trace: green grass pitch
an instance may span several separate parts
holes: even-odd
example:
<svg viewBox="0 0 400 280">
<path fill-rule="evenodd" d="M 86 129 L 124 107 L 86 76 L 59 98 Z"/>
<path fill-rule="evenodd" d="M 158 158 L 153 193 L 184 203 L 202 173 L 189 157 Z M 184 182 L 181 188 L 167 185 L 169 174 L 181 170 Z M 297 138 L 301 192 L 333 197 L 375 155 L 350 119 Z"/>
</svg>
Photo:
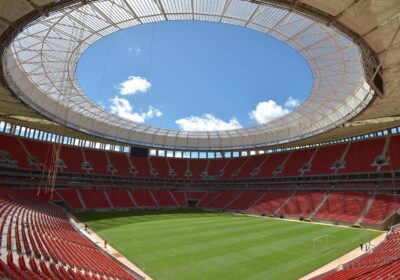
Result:
<svg viewBox="0 0 400 280">
<path fill-rule="evenodd" d="M 378 236 L 379 232 L 349 228 L 297 222 L 274 219 L 242 216 L 226 213 L 213 213 L 200 211 L 178 210 L 167 210 L 165 211 L 119 212 L 94 213 L 90 212 L 77 214 L 78 219 L 85 223 L 126 257 L 156 280 L 237 279 L 297 279 L 355 248 L 361 243 Z M 330 235 L 329 244 L 324 241 L 317 242 L 314 250 L 312 240 L 323 235 Z"/>
</svg>

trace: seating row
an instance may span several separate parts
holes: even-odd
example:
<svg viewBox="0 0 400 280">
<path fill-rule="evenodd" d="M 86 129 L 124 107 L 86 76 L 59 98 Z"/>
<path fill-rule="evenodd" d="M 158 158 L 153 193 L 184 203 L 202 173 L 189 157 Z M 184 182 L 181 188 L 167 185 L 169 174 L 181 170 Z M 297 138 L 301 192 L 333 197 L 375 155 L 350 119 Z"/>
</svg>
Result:
<svg viewBox="0 0 400 280">
<path fill-rule="evenodd" d="M 50 143 L 19 138 L 3 134 L 0 137 L 0 162 L 26 169 L 48 169 L 56 167 L 62 172 L 71 173 L 83 173 L 107 175 L 166 178 L 189 179 L 216 178 L 226 179 L 247 178 L 288 177 L 306 175 L 312 175 L 374 172 L 400 170 L 400 135 L 379 138 L 319 147 L 238 158 L 206 159 L 184 159 L 156 157 L 137 157 L 122 153 L 63 145 L 59 146 Z"/>
</svg>

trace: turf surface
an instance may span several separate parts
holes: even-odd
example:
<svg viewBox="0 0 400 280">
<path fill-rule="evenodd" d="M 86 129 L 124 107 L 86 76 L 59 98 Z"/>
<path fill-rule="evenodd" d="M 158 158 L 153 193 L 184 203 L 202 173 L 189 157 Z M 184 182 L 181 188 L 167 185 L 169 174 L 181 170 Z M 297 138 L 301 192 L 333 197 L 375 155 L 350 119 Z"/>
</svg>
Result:
<svg viewBox="0 0 400 280">
<path fill-rule="evenodd" d="M 125 256 L 152 277 L 157 280 L 232 279 L 297 279 L 353 249 L 361 243 L 378 236 L 378 232 L 348 228 L 264 218 L 240 216 L 226 213 L 212 213 L 200 211 L 172 210 L 159 212 L 152 211 L 136 212 L 116 212 L 96 213 L 90 212 L 77 214 L 78 219 L 85 223 Z M 329 244 L 321 239 L 313 249 L 313 239 L 324 235 L 330 235 Z"/>
</svg>

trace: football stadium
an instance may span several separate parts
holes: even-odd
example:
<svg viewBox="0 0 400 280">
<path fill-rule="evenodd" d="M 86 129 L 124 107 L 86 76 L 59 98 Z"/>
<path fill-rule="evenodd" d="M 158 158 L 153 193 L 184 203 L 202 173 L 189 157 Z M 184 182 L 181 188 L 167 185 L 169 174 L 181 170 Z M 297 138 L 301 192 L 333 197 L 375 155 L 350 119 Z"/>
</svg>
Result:
<svg viewBox="0 0 400 280">
<path fill-rule="evenodd" d="M 182 280 L 207 279 L 400 279 L 400 0 L 0 0 L 0 279 Z"/>
</svg>

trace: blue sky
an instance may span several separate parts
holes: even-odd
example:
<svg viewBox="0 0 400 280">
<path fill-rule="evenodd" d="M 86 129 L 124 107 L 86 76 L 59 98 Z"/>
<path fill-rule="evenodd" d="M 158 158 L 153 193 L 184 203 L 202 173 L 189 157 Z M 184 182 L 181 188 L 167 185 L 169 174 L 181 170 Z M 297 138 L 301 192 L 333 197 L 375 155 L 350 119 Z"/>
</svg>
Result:
<svg viewBox="0 0 400 280">
<path fill-rule="evenodd" d="M 307 98 L 312 86 L 312 76 L 307 64 L 297 53 L 285 44 L 258 32 L 239 27 L 216 23 L 188 21 L 170 21 L 142 25 L 117 32 L 98 41 L 84 52 L 78 64 L 78 81 L 85 92 L 96 102 L 122 117 L 157 127 L 195 131 L 232 129 L 252 126 L 270 121 L 291 111 Z"/>
</svg>

